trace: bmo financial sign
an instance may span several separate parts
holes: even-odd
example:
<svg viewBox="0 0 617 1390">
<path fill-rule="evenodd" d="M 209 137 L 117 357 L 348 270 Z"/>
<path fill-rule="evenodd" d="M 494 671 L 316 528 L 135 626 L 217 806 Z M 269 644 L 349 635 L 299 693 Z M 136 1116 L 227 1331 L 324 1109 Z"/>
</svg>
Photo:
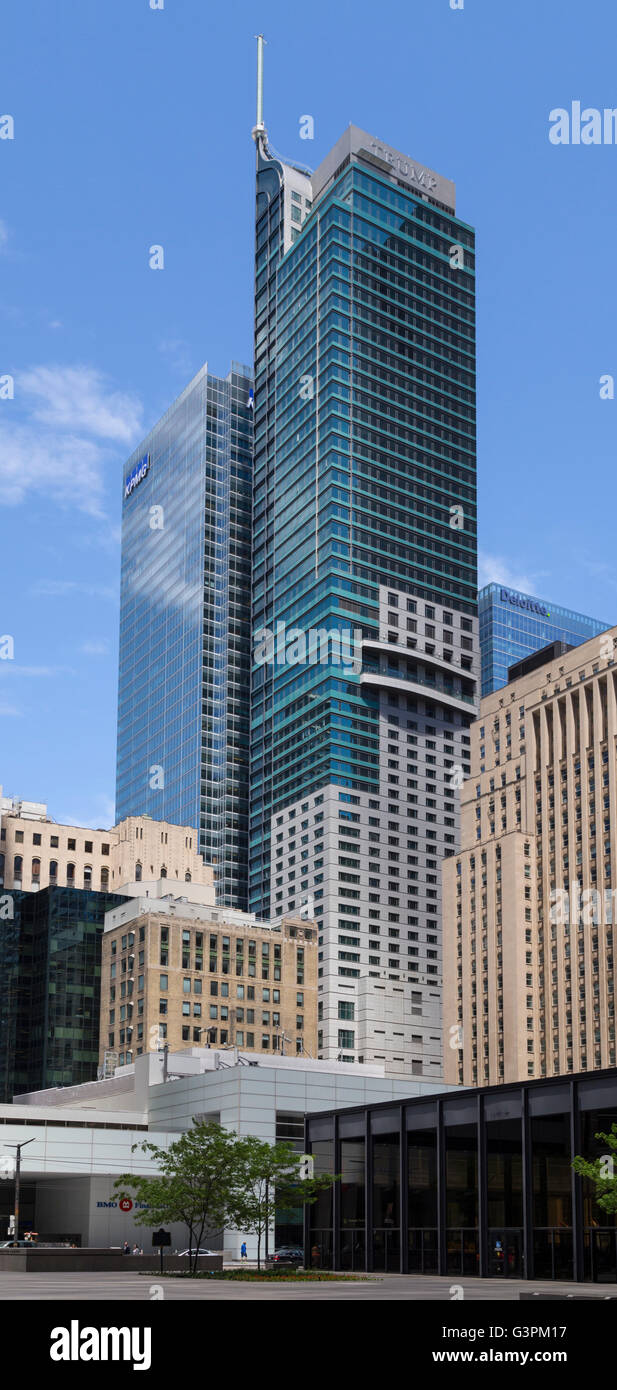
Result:
<svg viewBox="0 0 617 1390">
<path fill-rule="evenodd" d="M 547 618 L 550 617 L 550 611 L 542 603 L 513 591 L 501 587 L 500 594 L 500 598 L 502 602 L 506 602 L 525 610 Z"/>
<path fill-rule="evenodd" d="M 146 476 L 150 468 L 150 457 L 147 453 L 139 460 L 130 473 L 125 479 L 125 500 L 131 495 L 134 490 Z"/>
</svg>

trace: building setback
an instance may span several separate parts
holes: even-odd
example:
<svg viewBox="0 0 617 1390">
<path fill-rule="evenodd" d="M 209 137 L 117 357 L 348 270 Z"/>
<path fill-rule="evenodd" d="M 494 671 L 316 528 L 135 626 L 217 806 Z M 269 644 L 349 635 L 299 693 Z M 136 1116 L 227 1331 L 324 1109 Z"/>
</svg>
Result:
<svg viewBox="0 0 617 1390">
<path fill-rule="evenodd" d="M 570 646 L 577 646 L 606 629 L 610 624 L 578 613 L 540 598 L 525 594 L 496 583 L 490 583 L 479 591 L 478 602 L 482 682 L 482 697 L 508 684 L 508 668 L 553 642 L 560 641 Z"/>
<path fill-rule="evenodd" d="M 257 122 L 255 429 L 250 867 L 250 907 L 270 919 L 308 904 L 319 925 L 320 1056 L 383 1062 L 391 1075 L 442 1075 L 440 860 L 459 844 L 456 788 L 469 768 L 469 734 L 479 676 L 476 604 L 474 230 L 456 217 L 453 184 L 351 125 L 313 175 L 271 156 L 263 123 Z M 283 645 L 269 661 L 256 651 L 264 631 L 291 635 L 324 632 L 330 637 L 317 660 L 300 660 Z"/>
<path fill-rule="evenodd" d="M 304 1053 L 315 1057 L 317 1036 L 317 948 L 315 924 L 291 918 L 271 926 L 247 914 L 214 908 L 200 902 L 168 898 L 157 901 L 135 897 L 107 915 L 103 940 L 100 1046 L 102 1064 L 111 1056 L 120 1067 L 145 1052 L 168 1047 L 171 1053 L 202 1044 L 236 1047 L 244 1051 L 299 1056 Z"/>
<path fill-rule="evenodd" d="M 214 869 L 218 902 L 244 909 L 247 887 L 248 743 L 249 722 L 252 379 L 250 369 L 234 363 L 226 379 L 217 378 L 204 366 L 130 457 L 123 478 L 116 818 L 147 813 L 155 819 L 191 826 L 198 833 L 198 849 Z"/>
<path fill-rule="evenodd" d="M 472 726 L 472 772 L 462 789 L 461 853 L 444 863 L 444 1025 L 450 1041 L 446 1051 L 445 1079 L 469 1084 L 498 1083 L 615 1066 L 614 887 L 617 883 L 617 705 L 616 628 L 544 663 L 538 653 L 539 667 L 482 700 L 479 721 Z"/>
</svg>

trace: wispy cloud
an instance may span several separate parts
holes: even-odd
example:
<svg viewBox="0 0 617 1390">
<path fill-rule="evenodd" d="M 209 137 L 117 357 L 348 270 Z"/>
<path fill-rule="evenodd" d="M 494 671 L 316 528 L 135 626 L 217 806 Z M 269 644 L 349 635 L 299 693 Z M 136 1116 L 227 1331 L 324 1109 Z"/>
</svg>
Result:
<svg viewBox="0 0 617 1390">
<path fill-rule="evenodd" d="M 87 641 L 83 643 L 79 649 L 84 655 L 99 656 L 106 656 L 110 654 L 110 648 L 109 643 L 105 640 Z"/>
<path fill-rule="evenodd" d="M 39 367 L 18 374 L 16 386 L 33 400 L 33 418 L 53 427 L 84 433 L 130 446 L 141 429 L 142 415 L 140 403 L 130 394 L 110 390 L 105 376 L 98 370 L 87 366 L 67 367 Z"/>
<path fill-rule="evenodd" d="M 6 250 L 9 238 L 9 233 L 7 223 L 2 219 L 0 219 L 0 255 Z"/>
<path fill-rule="evenodd" d="M 15 706 L 0 700 L 0 717 L 23 717 L 23 711 Z"/>
<path fill-rule="evenodd" d="M 108 600 L 116 602 L 118 598 L 118 590 L 111 585 L 93 584 L 76 580 L 65 580 L 43 579 L 31 586 L 30 592 L 33 596 L 42 597 L 62 597 L 77 593 L 92 597 Z"/>
<path fill-rule="evenodd" d="M 76 676 L 76 672 L 72 667 L 60 665 L 56 666 L 37 666 L 19 665 L 15 661 L 3 660 L 0 664 L 0 677 L 12 678 L 21 677 L 45 678 L 54 677 L 60 675 Z"/>
<path fill-rule="evenodd" d="M 193 375 L 193 370 L 190 346 L 186 340 L 179 338 L 161 339 L 158 344 L 158 350 L 165 358 L 172 369 L 188 379 Z"/>
<path fill-rule="evenodd" d="M 142 434 L 142 406 L 134 395 L 113 390 L 106 378 L 97 368 L 81 366 L 39 366 L 15 374 L 15 399 L 5 409 L 0 420 L 0 500 L 7 505 L 18 505 L 34 494 L 98 517 L 103 515 L 105 466 L 116 459 L 118 446 L 127 454 Z"/>
<path fill-rule="evenodd" d="M 479 588 L 491 583 L 500 583 L 506 587 L 528 593 L 533 595 L 537 587 L 539 575 L 534 575 L 520 568 L 504 557 L 494 555 L 484 552 L 480 552 L 478 558 L 478 570 Z"/>
</svg>

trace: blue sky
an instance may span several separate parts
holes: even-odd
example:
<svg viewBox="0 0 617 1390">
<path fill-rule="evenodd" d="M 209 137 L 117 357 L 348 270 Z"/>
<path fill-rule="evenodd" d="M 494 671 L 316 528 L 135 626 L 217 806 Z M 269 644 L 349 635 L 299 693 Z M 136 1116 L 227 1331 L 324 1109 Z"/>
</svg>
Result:
<svg viewBox="0 0 617 1390">
<path fill-rule="evenodd" d="M 554 146 L 548 139 L 550 110 L 575 102 L 600 109 L 617 106 L 617 8 L 612 0 L 471 0 L 453 12 L 448 0 L 331 0 L 210 3 L 206 0 L 165 0 L 161 11 L 145 0 L 25 0 L 2 8 L 0 68 L 0 111 L 14 116 L 14 140 L 0 140 L 0 373 L 14 376 L 15 399 L 0 399 L 1 633 L 14 636 L 15 660 L 0 660 L 0 779 L 6 792 L 47 801 L 56 820 L 106 826 L 114 816 L 120 485 L 124 459 L 203 362 L 225 374 L 231 359 L 251 361 L 255 33 L 265 32 L 265 116 L 272 144 L 289 158 L 317 165 L 350 120 L 457 182 L 458 212 L 478 233 L 478 372 L 481 581 L 494 578 L 602 618 L 617 620 L 617 569 L 612 532 L 617 400 L 600 400 L 599 378 L 617 372 L 615 264 L 617 243 L 617 146 Z M 149 270 L 148 247 L 164 246 L 165 270 Z M 301 115 L 315 118 L 314 141 L 299 139 Z"/>
</svg>

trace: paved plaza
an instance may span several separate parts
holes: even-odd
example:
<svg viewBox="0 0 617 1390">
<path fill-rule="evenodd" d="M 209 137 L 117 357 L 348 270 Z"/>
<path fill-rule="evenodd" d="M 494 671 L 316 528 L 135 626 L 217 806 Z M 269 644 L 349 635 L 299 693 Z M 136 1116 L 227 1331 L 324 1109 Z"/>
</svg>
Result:
<svg viewBox="0 0 617 1390">
<path fill-rule="evenodd" d="M 0 1300 L 126 1301 L 191 1300 L 381 1300 L 394 1301 L 421 1300 L 443 1302 L 459 1301 L 461 1295 L 467 1301 L 518 1301 L 520 1292 L 529 1293 L 533 1291 L 567 1299 L 569 1293 L 599 1300 L 617 1297 L 617 1286 L 613 1284 L 585 1284 L 468 1279 L 456 1282 L 451 1277 L 390 1275 L 374 1276 L 366 1282 L 271 1284 L 242 1283 L 220 1280 L 191 1280 L 119 1273 L 81 1273 L 75 1274 L 0 1273 Z M 530 1303 L 520 1305 L 529 1311 Z"/>
</svg>

